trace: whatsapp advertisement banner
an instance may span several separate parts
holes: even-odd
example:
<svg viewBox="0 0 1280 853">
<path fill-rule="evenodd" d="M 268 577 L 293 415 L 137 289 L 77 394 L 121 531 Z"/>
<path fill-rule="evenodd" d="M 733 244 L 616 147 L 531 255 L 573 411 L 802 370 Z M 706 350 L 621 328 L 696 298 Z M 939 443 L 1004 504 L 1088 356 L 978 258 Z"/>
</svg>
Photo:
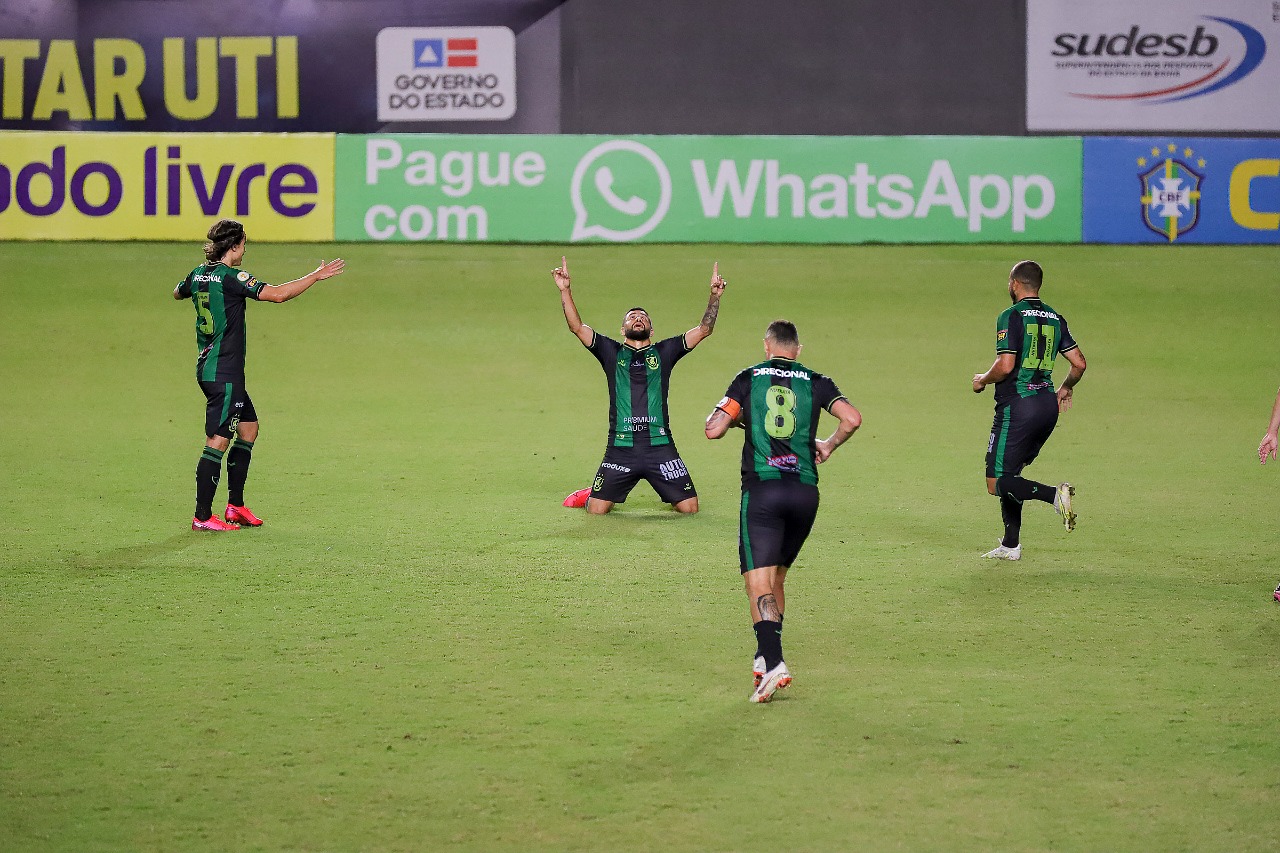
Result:
<svg viewBox="0 0 1280 853">
<path fill-rule="evenodd" d="M 336 145 L 336 238 L 351 241 L 650 242 L 907 243 L 923 242 L 1079 242 L 1081 237 L 1081 138 L 945 137 L 693 137 L 687 136 L 377 135 L 338 137 Z"/>
<path fill-rule="evenodd" d="M 333 240 L 333 134 L 175 134 L 0 132 L 0 239 L 95 240 L 201 240 L 213 220 L 232 217 L 243 222 L 253 240 L 318 242 Z"/>
</svg>

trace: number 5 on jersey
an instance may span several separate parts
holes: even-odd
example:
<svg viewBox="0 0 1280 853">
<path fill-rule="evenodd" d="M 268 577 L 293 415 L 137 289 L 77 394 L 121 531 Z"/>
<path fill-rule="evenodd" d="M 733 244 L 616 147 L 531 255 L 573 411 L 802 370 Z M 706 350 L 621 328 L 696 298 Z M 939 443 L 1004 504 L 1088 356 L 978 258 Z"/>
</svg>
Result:
<svg viewBox="0 0 1280 853">
<path fill-rule="evenodd" d="M 210 297 L 208 292 L 197 292 L 195 303 L 198 316 L 198 327 L 200 332 L 211 336 L 215 331 L 215 322 L 209 306 Z"/>
</svg>

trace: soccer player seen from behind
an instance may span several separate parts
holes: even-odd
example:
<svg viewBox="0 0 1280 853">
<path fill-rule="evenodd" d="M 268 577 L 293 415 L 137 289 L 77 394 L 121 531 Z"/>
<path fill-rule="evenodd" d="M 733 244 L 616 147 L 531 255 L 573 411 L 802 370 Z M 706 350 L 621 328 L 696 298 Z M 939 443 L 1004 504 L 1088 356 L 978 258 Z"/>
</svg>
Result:
<svg viewBox="0 0 1280 853">
<path fill-rule="evenodd" d="M 1023 504 L 1028 500 L 1039 500 L 1052 505 L 1069 532 L 1075 528 L 1076 516 L 1073 506 L 1074 487 L 1066 481 L 1054 487 L 1021 477 L 1023 469 L 1033 462 L 1055 428 L 1060 411 L 1071 408 L 1073 389 L 1086 371 L 1086 360 L 1069 331 L 1066 319 L 1038 298 L 1044 275 L 1040 265 L 1027 259 L 1012 267 L 1007 287 L 1013 305 L 999 316 L 996 329 L 996 358 L 989 371 L 972 376 L 972 390 L 980 394 L 987 385 L 995 385 L 995 415 L 986 455 L 986 480 L 989 493 L 999 497 L 1005 533 L 997 547 L 982 556 L 1013 561 L 1021 558 L 1020 528 Z M 1066 357 L 1071 367 L 1056 394 L 1052 380 L 1053 367 L 1059 353 Z"/>
<path fill-rule="evenodd" d="M 776 690 L 789 686 L 792 678 L 783 657 L 781 638 L 785 603 L 784 582 L 814 524 L 819 503 L 817 464 L 822 463 L 860 427 L 862 420 L 859 412 L 842 394 L 833 381 L 797 362 L 801 347 L 796 327 L 785 319 L 770 323 L 763 342 L 767 360 L 740 372 L 706 421 L 705 434 L 710 439 L 722 438 L 733 425 L 746 431 L 741 459 L 742 486 L 739 539 L 740 564 L 757 644 L 753 662 L 754 689 L 751 702 L 769 702 Z M 815 438 L 823 409 L 840 420 L 834 432 L 825 441 Z"/>
<path fill-rule="evenodd" d="M 643 308 L 633 308 L 626 313 L 621 330 L 623 342 L 603 336 L 582 322 L 572 296 L 567 262 L 562 256 L 562 266 L 553 270 L 568 328 L 599 361 L 607 378 L 610 402 L 609 435 L 605 455 L 591 487 L 574 492 L 565 499 L 564 506 L 583 507 L 593 514 L 604 514 L 623 501 L 642 478 L 648 481 L 662 500 L 684 514 L 698 512 L 698 495 L 671 436 L 667 404 L 670 375 L 677 362 L 713 333 L 726 283 L 714 264 L 707 307 L 699 325 L 682 334 L 653 343 L 651 318 Z"/>
<path fill-rule="evenodd" d="M 205 431 L 206 443 L 196 469 L 196 502 L 192 530 L 223 531 L 239 529 L 241 525 L 260 526 L 263 522 L 244 505 L 243 493 L 253 448 L 259 430 L 258 417 L 245 386 L 246 326 L 245 311 L 246 300 L 285 302 L 299 295 L 317 282 L 342 273 L 346 263 L 341 259 L 325 262 L 303 277 L 278 286 L 267 284 L 238 269 L 246 250 L 246 234 L 240 222 L 224 219 L 211 226 L 204 249 L 206 260 L 173 289 L 174 300 L 190 299 L 195 308 L 197 346 L 196 379 L 206 399 Z M 229 493 L 224 522 L 211 512 L 220 474 L 224 453 L 226 457 Z"/>
</svg>

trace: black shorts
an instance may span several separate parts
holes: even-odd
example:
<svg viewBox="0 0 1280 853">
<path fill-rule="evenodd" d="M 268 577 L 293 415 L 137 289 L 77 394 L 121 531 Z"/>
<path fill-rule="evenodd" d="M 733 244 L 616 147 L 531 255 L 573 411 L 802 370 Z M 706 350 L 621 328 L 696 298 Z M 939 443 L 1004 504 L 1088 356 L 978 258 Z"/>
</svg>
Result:
<svg viewBox="0 0 1280 853">
<path fill-rule="evenodd" d="M 819 504 L 818 486 L 802 483 L 794 479 L 786 478 L 755 483 L 743 491 L 741 499 L 739 549 L 742 573 L 766 566 L 790 567 L 794 563 L 814 524 Z"/>
<path fill-rule="evenodd" d="M 247 393 L 243 384 L 238 382 L 216 381 L 211 382 L 199 381 L 200 387 L 206 397 L 205 436 L 210 437 L 218 435 L 231 439 L 239 422 L 256 422 L 258 418 L 251 400 Z"/>
<path fill-rule="evenodd" d="M 591 498 L 617 503 L 624 503 L 629 493 L 641 479 L 648 481 L 663 502 L 675 504 L 698 495 L 674 443 L 668 445 L 624 447 L 609 446 L 592 484 Z"/>
<path fill-rule="evenodd" d="M 1019 475 L 1024 468 L 1033 462 L 1055 428 L 1059 412 L 1056 394 L 1037 394 L 1027 398 L 1019 398 L 997 407 L 986 456 L 986 477 L 997 478 L 1004 475 Z"/>
</svg>

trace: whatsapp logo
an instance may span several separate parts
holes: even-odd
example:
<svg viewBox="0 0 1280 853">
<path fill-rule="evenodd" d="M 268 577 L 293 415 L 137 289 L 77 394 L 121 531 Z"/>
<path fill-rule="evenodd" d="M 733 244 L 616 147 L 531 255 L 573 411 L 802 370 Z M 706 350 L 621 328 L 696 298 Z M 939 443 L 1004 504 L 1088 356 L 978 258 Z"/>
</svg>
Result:
<svg viewBox="0 0 1280 853">
<path fill-rule="evenodd" d="M 671 176 L 665 164 L 653 150 L 642 144 L 629 140 L 610 140 L 594 147 L 583 156 L 574 171 L 571 186 L 571 196 L 575 217 L 571 240 L 576 241 L 594 237 L 615 242 L 636 240 L 650 233 L 660 224 L 670 208 L 672 193 Z"/>
</svg>

